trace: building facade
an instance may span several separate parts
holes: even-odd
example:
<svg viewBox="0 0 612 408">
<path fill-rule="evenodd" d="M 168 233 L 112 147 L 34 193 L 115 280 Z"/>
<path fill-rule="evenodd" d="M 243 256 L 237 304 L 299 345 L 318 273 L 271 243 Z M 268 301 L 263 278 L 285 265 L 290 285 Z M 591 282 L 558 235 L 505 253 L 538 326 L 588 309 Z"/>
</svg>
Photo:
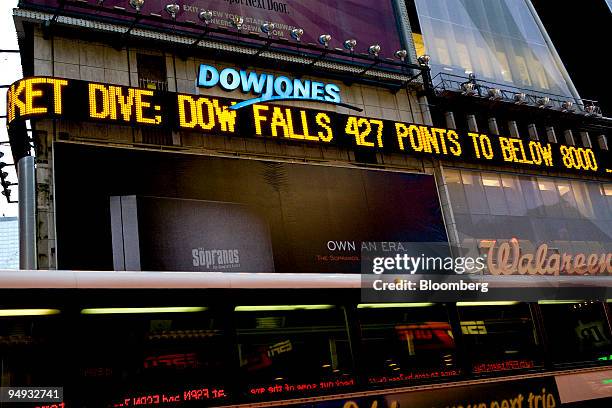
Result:
<svg viewBox="0 0 612 408">
<path fill-rule="evenodd" d="M 18 269 L 19 265 L 19 247 L 18 226 L 17 217 L 0 217 L 0 269 Z"/>
<path fill-rule="evenodd" d="M 581 98 L 530 0 L 458 1 L 429 0 L 347 1 L 331 5 L 323 1 L 80 1 L 22 0 L 14 11 L 25 78 L 9 88 L 7 121 L 15 163 L 23 159 L 30 147 L 24 120 L 30 120 L 35 153 L 35 234 L 36 272 L 4 275 L 0 291 L 0 352 L 3 386 L 65 386 L 58 406 L 116 407 L 123 406 L 385 406 L 607 406 L 612 396 L 609 379 L 612 348 L 609 277 L 612 258 L 612 164 L 609 153 L 610 121 L 595 101 Z M 369 250 L 392 252 L 405 242 L 447 247 L 488 263 L 482 278 L 510 274 L 512 291 L 491 299 L 465 293 L 449 297 L 368 298 L 362 278 Z"/>
</svg>

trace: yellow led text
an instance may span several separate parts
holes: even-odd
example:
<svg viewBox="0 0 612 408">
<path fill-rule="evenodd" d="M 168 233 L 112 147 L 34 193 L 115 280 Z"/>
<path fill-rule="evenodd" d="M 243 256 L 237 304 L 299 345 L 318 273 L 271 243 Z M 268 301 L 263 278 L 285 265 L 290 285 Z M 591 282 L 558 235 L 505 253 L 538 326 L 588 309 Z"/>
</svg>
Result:
<svg viewBox="0 0 612 408">
<path fill-rule="evenodd" d="M 450 130 L 423 126 L 412 125 L 396 122 L 395 125 L 397 139 L 400 150 L 404 151 L 410 149 L 416 152 L 425 153 L 431 153 L 448 155 L 449 154 L 457 157 L 461 156 L 462 148 L 459 142 L 459 136 L 454 130 Z"/>
<path fill-rule="evenodd" d="M 526 164 L 544 165 L 548 167 L 553 167 L 552 148 L 550 144 L 543 145 L 543 144 L 537 141 L 529 141 L 526 148 L 525 145 L 526 141 L 520 139 L 516 139 L 503 137 L 499 137 L 499 141 L 503 160 L 507 162 L 512 162 Z"/>
<path fill-rule="evenodd" d="M 179 125 L 182 128 L 208 130 L 212 130 L 215 126 L 219 125 L 221 132 L 235 132 L 236 117 L 237 111 L 230 110 L 228 106 L 221 106 L 218 99 L 214 99 L 202 97 L 197 97 L 186 95 L 178 95 L 178 103 Z"/>
<path fill-rule="evenodd" d="M 44 115 L 50 111 L 54 114 L 61 115 L 63 111 L 62 88 L 69 84 L 66 79 L 42 78 L 31 78 L 22 80 L 12 85 L 7 92 L 7 124 L 19 117 L 33 115 Z M 43 98 L 49 90 L 53 92 L 52 106 L 44 102 Z M 40 85 L 49 84 L 51 89 Z"/>
<path fill-rule="evenodd" d="M 345 133 L 355 137 L 356 146 L 373 147 L 383 148 L 383 143 L 382 137 L 383 135 L 383 121 L 381 120 L 353 117 L 355 116 L 349 116 L 345 128 Z M 375 140 L 371 141 L 365 140 L 371 134 L 375 134 Z"/>
<path fill-rule="evenodd" d="M 334 136 L 331 126 L 331 117 L 322 111 L 315 114 L 316 129 L 310 127 L 307 115 L 307 111 L 298 109 L 274 107 L 257 104 L 253 106 L 253 117 L 256 135 L 261 136 L 270 135 L 274 137 L 280 136 L 290 139 L 312 141 L 321 141 L 327 143 L 331 142 Z"/>
<path fill-rule="evenodd" d="M 137 123 L 144 124 L 153 124 L 157 125 L 162 122 L 161 109 L 161 105 L 152 105 L 148 98 L 154 96 L 154 91 L 145 89 L 129 88 L 118 86 L 89 83 L 89 114 L 91 118 L 98 119 L 108 119 L 129 122 L 133 120 Z M 151 110 L 152 109 L 157 113 L 152 118 L 145 114 L 145 110 Z"/>
</svg>

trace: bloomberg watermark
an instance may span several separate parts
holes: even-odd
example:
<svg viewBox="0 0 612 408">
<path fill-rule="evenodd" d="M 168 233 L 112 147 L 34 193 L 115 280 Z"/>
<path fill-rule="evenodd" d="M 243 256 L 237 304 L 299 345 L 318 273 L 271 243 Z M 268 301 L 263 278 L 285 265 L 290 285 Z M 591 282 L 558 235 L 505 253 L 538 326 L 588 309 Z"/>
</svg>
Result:
<svg viewBox="0 0 612 408">
<path fill-rule="evenodd" d="M 391 302 L 430 301 L 445 302 L 491 300 L 513 300 L 530 302 L 548 299 L 607 299 L 612 295 L 612 276 L 555 276 L 518 274 L 514 275 L 496 275 L 496 261 L 499 257 L 491 256 L 491 251 L 476 251 L 452 246 L 445 242 L 363 242 L 361 250 L 362 302 Z"/>
</svg>

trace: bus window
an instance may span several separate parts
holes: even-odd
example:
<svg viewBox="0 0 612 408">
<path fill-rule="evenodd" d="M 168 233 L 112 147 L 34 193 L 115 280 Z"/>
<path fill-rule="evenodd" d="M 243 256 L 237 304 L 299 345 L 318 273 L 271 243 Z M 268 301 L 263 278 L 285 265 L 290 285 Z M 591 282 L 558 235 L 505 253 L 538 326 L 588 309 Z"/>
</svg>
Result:
<svg viewBox="0 0 612 408">
<path fill-rule="evenodd" d="M 2 309 L 0 311 L 0 386 L 5 387 L 52 386 L 59 387 L 63 386 L 67 367 L 64 360 L 65 352 L 63 341 L 64 332 L 62 315 L 58 309 Z"/>
<path fill-rule="evenodd" d="M 99 399 L 101 388 L 111 397 L 109 402 L 117 404 L 128 399 L 132 405 L 147 403 L 155 405 L 155 399 L 166 400 L 178 396 L 181 402 L 223 400 L 229 396 L 223 386 L 226 382 L 226 368 L 230 363 L 223 329 L 218 318 L 205 307 L 182 308 L 84 309 L 79 322 L 81 340 L 87 347 L 79 358 L 80 399 L 85 407 L 91 398 Z"/>
<path fill-rule="evenodd" d="M 472 366 L 473 373 L 478 375 L 487 373 L 521 369 L 531 369 L 542 365 L 541 350 L 536 333 L 529 305 L 525 303 L 513 302 L 458 302 L 458 308 L 462 335 Z"/>
<path fill-rule="evenodd" d="M 443 304 L 422 303 L 394 304 L 358 304 L 358 316 L 361 332 L 362 345 L 360 354 L 363 366 L 366 371 L 369 384 L 380 386 L 391 386 L 407 381 L 432 380 L 451 377 L 459 374 L 456 359 L 455 343 L 446 308 Z"/>
<path fill-rule="evenodd" d="M 286 305 L 282 306 L 237 306 L 235 313 L 240 370 L 246 387 L 245 394 L 248 398 L 260 399 L 279 398 L 288 395 L 298 395 L 336 392 L 354 387 L 351 352 L 346 327 L 345 315 L 343 308 L 330 305 Z"/>
<path fill-rule="evenodd" d="M 598 302 L 564 303 L 541 302 L 540 306 L 542 313 L 550 351 L 554 363 L 562 364 L 595 361 L 612 361 L 612 338 L 604 310 L 605 305 Z"/>
</svg>

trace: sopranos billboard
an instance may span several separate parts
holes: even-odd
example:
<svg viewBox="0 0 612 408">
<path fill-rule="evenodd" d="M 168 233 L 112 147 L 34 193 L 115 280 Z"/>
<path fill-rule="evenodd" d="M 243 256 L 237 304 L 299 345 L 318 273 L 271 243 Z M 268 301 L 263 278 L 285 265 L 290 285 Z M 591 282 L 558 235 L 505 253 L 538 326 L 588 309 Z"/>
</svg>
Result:
<svg viewBox="0 0 612 408">
<path fill-rule="evenodd" d="M 392 57 L 395 51 L 401 48 L 392 0 L 365 1 L 359 0 L 330 1 L 324 0 L 187 0 L 172 2 L 165 0 L 145 0 L 141 7 L 138 25 L 177 30 L 195 30 L 173 23 L 194 23 L 205 27 L 198 14 L 203 11 L 212 11 L 209 26 L 226 28 L 237 31 L 236 22 L 240 25 L 240 31 L 244 33 L 258 33 L 265 37 L 261 30 L 262 23 L 274 23 L 273 37 L 291 40 L 291 30 L 295 28 L 304 30 L 300 42 L 305 43 L 317 43 L 320 35 L 331 35 L 330 47 L 342 47 L 343 42 L 348 39 L 356 39 L 355 53 L 367 52 L 369 46 L 376 44 L 382 45 L 381 56 Z M 137 13 L 129 0 L 106 0 L 102 2 L 98 0 L 74 1 L 50 0 L 24 0 L 20 6 L 36 6 L 51 9 L 61 7 L 63 13 L 83 14 L 96 19 L 111 18 L 130 22 Z M 174 19 L 165 7 L 171 3 L 180 5 Z"/>
<path fill-rule="evenodd" d="M 58 142 L 54 146 L 54 168 L 58 269 L 110 270 L 114 269 L 170 271 L 360 273 L 361 242 L 446 242 L 447 238 L 433 176 L 429 175 L 318 165 L 86 146 Z"/>
</svg>

